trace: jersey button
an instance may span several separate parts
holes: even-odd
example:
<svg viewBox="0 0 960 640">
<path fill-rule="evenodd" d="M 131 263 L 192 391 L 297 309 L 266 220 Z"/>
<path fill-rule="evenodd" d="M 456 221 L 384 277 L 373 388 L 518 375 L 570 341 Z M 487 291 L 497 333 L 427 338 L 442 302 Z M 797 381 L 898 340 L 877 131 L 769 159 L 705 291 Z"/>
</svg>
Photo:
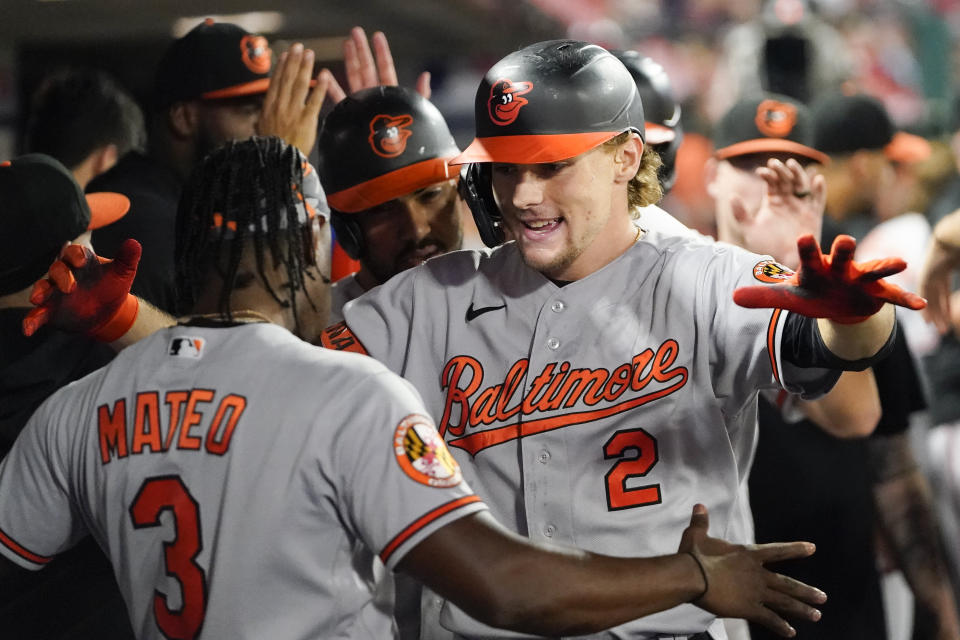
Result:
<svg viewBox="0 0 960 640">
<path fill-rule="evenodd" d="M 551 524 L 544 526 L 543 533 L 545 537 L 552 538 L 556 532 L 556 527 Z"/>
<path fill-rule="evenodd" d="M 551 306 L 552 311 L 558 313 L 562 312 L 565 308 L 565 304 L 561 301 L 555 301 Z"/>
<path fill-rule="evenodd" d="M 560 340 L 555 337 L 551 337 L 547 339 L 546 343 L 549 349 L 554 350 L 558 349 L 560 346 Z"/>
<path fill-rule="evenodd" d="M 544 450 L 539 453 L 537 460 L 542 464 L 546 464 L 551 457 L 549 451 Z"/>
</svg>

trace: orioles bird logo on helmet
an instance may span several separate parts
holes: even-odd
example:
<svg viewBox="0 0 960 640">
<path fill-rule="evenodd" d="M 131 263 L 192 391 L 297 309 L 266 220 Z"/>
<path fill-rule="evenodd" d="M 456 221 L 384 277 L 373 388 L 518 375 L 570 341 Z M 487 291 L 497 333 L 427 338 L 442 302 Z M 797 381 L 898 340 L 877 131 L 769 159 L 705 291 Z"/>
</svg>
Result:
<svg viewBox="0 0 960 640">
<path fill-rule="evenodd" d="M 490 97 L 488 101 L 488 111 L 491 119 L 496 125 L 505 126 L 514 122 L 518 116 L 521 108 L 528 103 L 527 99 L 521 97 L 533 88 L 533 82 L 514 82 L 508 79 L 500 79 L 491 86 Z"/>
<path fill-rule="evenodd" d="M 272 59 L 272 54 L 267 41 L 263 36 L 247 35 L 242 38 L 240 43 L 241 51 L 241 58 L 245 66 L 251 71 L 258 74 L 265 74 L 270 71 Z"/>
<path fill-rule="evenodd" d="M 413 122 L 413 116 L 406 114 L 394 116 L 381 114 L 374 117 L 370 123 L 370 134 L 368 139 L 374 152 L 381 157 L 390 158 L 396 157 L 402 154 L 406 147 L 407 139 L 413 134 L 408 128 Z"/>
<path fill-rule="evenodd" d="M 764 136 L 781 138 L 787 136 L 795 126 L 797 117 L 797 110 L 794 105 L 770 99 L 762 101 L 758 106 L 755 118 L 755 123 L 758 129 Z"/>
</svg>

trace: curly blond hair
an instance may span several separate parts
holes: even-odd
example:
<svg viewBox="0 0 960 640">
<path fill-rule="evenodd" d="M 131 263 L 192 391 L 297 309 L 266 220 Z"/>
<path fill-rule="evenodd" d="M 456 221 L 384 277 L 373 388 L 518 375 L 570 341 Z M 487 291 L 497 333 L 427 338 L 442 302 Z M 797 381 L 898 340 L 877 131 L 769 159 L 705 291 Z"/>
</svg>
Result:
<svg viewBox="0 0 960 640">
<path fill-rule="evenodd" d="M 663 192 L 658 177 L 658 171 L 662 164 L 662 160 L 657 152 L 653 150 L 652 145 L 644 145 L 640 167 L 628 187 L 628 201 L 632 216 L 636 218 L 639 214 L 636 208 L 658 203 L 663 198 Z M 603 144 L 611 150 L 626 143 L 632 135 L 632 131 L 625 131 Z"/>
</svg>

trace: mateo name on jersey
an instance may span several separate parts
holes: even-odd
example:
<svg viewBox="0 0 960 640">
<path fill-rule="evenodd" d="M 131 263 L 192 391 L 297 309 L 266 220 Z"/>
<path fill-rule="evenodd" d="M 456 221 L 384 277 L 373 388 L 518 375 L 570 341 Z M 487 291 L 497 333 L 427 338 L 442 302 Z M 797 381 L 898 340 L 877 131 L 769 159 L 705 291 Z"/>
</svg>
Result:
<svg viewBox="0 0 960 640">
<path fill-rule="evenodd" d="M 683 387 L 688 379 L 688 369 L 682 366 L 673 367 L 679 353 L 679 345 L 674 339 L 667 339 L 655 350 L 647 348 L 611 371 L 604 368 L 572 368 L 569 362 L 548 362 L 530 384 L 529 393 L 517 394 L 528 375 L 529 359 L 516 360 L 509 369 L 503 381 L 484 388 L 484 366 L 478 359 L 463 355 L 452 357 L 446 364 L 441 375 L 441 388 L 446 390 L 445 408 L 437 429 L 442 436 L 456 436 L 446 442 L 475 456 L 481 450 L 518 438 L 601 419 L 621 413 L 666 396 Z M 581 400 L 588 407 L 600 407 L 520 421 L 518 417 L 575 407 Z M 512 424 L 465 434 L 466 427 L 474 429 L 516 419 Z M 613 404 L 628 390 L 647 393 Z M 454 422 L 454 413 L 459 413 L 459 422 Z"/>
<path fill-rule="evenodd" d="M 160 391 L 144 391 L 136 395 L 131 428 L 127 424 L 127 398 L 120 398 L 113 403 L 100 405 L 97 410 L 101 463 L 106 465 L 113 459 L 149 452 L 158 453 L 168 451 L 172 446 L 179 450 L 198 451 L 202 449 L 213 455 L 222 455 L 227 452 L 236 426 L 246 407 L 246 397 L 228 393 L 217 402 L 215 390 L 195 388 L 191 390 L 167 391 L 163 397 L 163 404 L 167 406 L 161 411 Z M 201 410 L 201 405 L 208 405 L 207 410 Z"/>
</svg>

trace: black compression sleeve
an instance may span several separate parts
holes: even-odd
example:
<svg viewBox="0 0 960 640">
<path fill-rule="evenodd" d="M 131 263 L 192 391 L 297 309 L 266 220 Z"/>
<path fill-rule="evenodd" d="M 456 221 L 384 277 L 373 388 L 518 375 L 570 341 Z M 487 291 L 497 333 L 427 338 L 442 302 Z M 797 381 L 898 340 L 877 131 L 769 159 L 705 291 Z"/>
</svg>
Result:
<svg viewBox="0 0 960 640">
<path fill-rule="evenodd" d="M 781 347 L 781 357 L 786 361 L 799 367 L 812 367 L 854 371 L 861 371 L 883 360 L 892 352 L 896 341 L 897 331 L 892 331 L 883 347 L 874 356 L 854 361 L 841 359 L 830 351 L 825 344 L 819 330 L 816 319 L 793 313 L 789 313 L 784 326 Z"/>
</svg>

